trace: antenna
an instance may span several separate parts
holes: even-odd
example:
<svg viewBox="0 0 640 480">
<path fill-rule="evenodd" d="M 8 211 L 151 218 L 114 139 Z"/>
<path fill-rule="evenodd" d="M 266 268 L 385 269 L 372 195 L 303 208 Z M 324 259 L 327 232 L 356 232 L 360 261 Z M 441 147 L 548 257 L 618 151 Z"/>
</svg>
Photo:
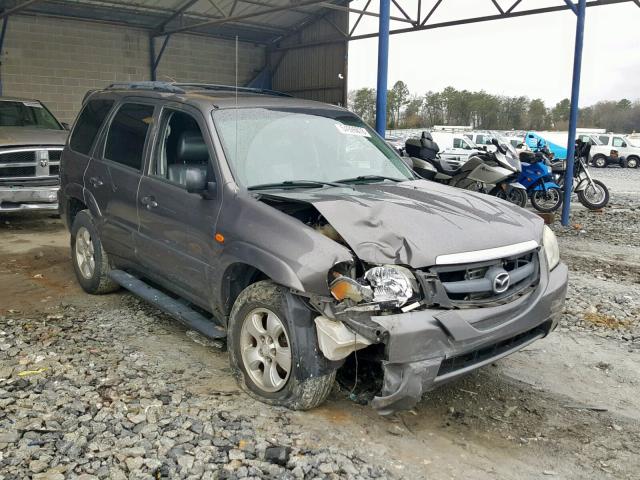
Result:
<svg viewBox="0 0 640 480">
<path fill-rule="evenodd" d="M 238 162 L 238 37 L 236 34 L 235 41 L 235 161 Z"/>
</svg>

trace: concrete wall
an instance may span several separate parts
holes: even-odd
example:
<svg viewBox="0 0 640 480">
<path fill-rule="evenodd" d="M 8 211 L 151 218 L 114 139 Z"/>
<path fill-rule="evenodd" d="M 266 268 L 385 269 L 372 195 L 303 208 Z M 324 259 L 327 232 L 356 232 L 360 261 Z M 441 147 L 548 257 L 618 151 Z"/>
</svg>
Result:
<svg viewBox="0 0 640 480">
<path fill-rule="evenodd" d="M 80 107 L 82 99 L 87 90 L 102 87 L 114 82 L 145 80 L 150 79 L 148 32 L 141 30 L 80 21 L 18 15 L 10 17 L 2 54 L 1 76 L 4 95 L 35 98 L 44 102 L 60 120 L 72 123 Z M 235 76 L 234 59 L 234 42 L 189 35 L 173 35 L 157 70 L 157 79 L 182 81 L 233 84 Z M 239 84 L 244 85 L 263 67 L 265 59 L 264 48 L 250 44 L 239 43 Z M 159 40 L 155 52 L 160 50 Z"/>
</svg>

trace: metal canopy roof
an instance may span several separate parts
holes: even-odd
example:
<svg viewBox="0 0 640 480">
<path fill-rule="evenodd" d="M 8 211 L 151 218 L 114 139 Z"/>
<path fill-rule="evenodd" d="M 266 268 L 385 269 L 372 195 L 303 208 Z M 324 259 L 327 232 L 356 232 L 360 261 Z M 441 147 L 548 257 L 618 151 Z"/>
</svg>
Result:
<svg viewBox="0 0 640 480">
<path fill-rule="evenodd" d="M 0 18 L 14 14 L 39 14 L 53 17 L 78 19 L 146 29 L 156 36 L 182 32 L 231 39 L 238 36 L 240 40 L 262 44 L 273 43 L 298 31 L 303 26 L 322 17 L 325 13 L 335 9 L 347 10 L 348 0 L 302 0 L 298 1 L 284 0 L 133 0 L 0 0 Z"/>
</svg>

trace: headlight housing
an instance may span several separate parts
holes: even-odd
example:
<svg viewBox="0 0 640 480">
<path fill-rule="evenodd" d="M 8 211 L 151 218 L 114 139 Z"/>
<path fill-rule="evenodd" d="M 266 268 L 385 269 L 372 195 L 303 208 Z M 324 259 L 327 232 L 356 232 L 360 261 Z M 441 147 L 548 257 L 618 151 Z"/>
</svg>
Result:
<svg viewBox="0 0 640 480">
<path fill-rule="evenodd" d="M 385 265 L 372 268 L 365 273 L 365 280 L 367 280 L 373 289 L 373 302 L 393 302 L 399 307 L 405 305 L 410 298 L 412 298 L 417 290 L 417 282 L 411 271 L 403 267 L 395 265 Z"/>
<path fill-rule="evenodd" d="M 548 265 L 550 271 L 559 264 L 560 260 L 559 246 L 558 245 L 557 239 L 554 233 L 549 227 L 545 225 L 543 231 L 543 245 Z"/>
</svg>

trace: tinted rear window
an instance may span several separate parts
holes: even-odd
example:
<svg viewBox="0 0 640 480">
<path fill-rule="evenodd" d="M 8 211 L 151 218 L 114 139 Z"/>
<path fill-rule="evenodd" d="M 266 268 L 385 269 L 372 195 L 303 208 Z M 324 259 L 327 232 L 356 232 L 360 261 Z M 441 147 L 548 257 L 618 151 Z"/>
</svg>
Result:
<svg viewBox="0 0 640 480">
<path fill-rule="evenodd" d="M 83 154 L 88 155 L 94 142 L 99 130 L 107 115 L 113 105 L 113 100 L 92 100 L 87 103 L 79 116 L 70 139 L 69 145 L 72 150 Z"/>
<path fill-rule="evenodd" d="M 118 111 L 111 124 L 107 138 L 105 150 L 105 158 L 118 163 L 140 170 L 142 165 L 144 148 L 148 131 L 153 119 L 154 107 L 149 105 L 129 103 L 122 106 Z"/>
</svg>

